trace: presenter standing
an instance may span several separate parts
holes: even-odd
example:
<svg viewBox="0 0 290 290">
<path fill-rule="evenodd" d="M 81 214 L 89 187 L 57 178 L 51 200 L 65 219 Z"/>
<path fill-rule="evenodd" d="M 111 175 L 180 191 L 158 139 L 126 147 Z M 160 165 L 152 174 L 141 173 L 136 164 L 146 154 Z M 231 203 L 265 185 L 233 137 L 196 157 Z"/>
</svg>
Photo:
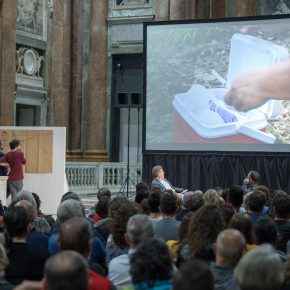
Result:
<svg viewBox="0 0 290 290">
<path fill-rule="evenodd" d="M 8 174 L 8 194 L 11 194 L 12 202 L 14 201 L 18 192 L 22 190 L 23 184 L 23 180 L 24 178 L 22 165 L 26 164 L 26 160 L 22 151 L 22 149 L 20 145 L 20 140 L 15 139 L 8 143 L 10 144 L 9 145 L 11 150 L 7 154 L 0 158 L 0 163 L 8 163 L 10 170 Z"/>
</svg>

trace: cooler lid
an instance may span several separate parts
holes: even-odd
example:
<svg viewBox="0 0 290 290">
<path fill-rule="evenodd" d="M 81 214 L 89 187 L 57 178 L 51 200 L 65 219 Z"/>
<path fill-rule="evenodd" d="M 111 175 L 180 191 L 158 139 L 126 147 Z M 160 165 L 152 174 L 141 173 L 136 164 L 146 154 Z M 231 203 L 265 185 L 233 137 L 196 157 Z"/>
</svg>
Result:
<svg viewBox="0 0 290 290">
<path fill-rule="evenodd" d="M 289 59 L 289 54 L 286 48 L 266 40 L 251 36 L 242 34 L 237 34 L 237 33 L 232 36 L 231 44 L 228 73 L 227 78 L 226 88 L 229 88 L 234 78 L 239 74 L 248 72 L 254 70 L 267 68 L 276 63 Z M 275 117 L 279 113 L 281 109 L 282 101 L 278 100 L 270 100 L 265 104 L 257 109 L 264 113 L 267 119 Z"/>
</svg>

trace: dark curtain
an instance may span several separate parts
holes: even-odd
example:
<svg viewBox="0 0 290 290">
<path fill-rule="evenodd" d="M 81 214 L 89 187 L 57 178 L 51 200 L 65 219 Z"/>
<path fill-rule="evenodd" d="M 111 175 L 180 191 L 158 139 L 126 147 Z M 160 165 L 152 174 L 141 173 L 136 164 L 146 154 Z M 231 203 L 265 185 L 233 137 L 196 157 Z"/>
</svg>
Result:
<svg viewBox="0 0 290 290">
<path fill-rule="evenodd" d="M 271 191 L 277 189 L 281 189 L 290 194 L 290 155 L 283 154 L 276 154 L 262 155 L 255 153 L 228 154 L 216 153 L 212 154 L 206 153 L 178 154 L 144 153 L 143 156 L 143 180 L 150 184 L 152 179 L 151 169 L 155 165 L 162 165 L 164 169 L 166 178 L 175 186 L 184 188 L 190 190 L 200 189 L 204 191 L 215 186 L 221 186 L 223 189 L 233 184 L 242 185 L 244 179 L 247 175 L 248 171 L 253 170 L 260 172 L 260 180 L 259 184 L 268 186 Z"/>
</svg>

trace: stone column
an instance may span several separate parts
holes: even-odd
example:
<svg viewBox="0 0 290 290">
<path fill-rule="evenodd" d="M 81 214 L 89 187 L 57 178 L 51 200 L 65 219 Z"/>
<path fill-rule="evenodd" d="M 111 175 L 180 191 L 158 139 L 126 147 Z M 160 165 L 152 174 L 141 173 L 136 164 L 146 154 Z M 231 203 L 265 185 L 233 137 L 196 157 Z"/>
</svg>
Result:
<svg viewBox="0 0 290 290">
<path fill-rule="evenodd" d="M 70 103 L 69 130 L 70 142 L 68 146 L 69 151 L 73 154 L 79 155 L 81 150 L 81 125 L 82 103 L 82 87 L 83 51 L 83 0 L 71 0 L 72 5 L 71 36 L 71 70 Z"/>
<path fill-rule="evenodd" d="M 185 19 L 185 0 L 171 0 L 170 3 L 170 20 L 180 20 Z"/>
<path fill-rule="evenodd" d="M 52 25 L 49 36 L 50 40 L 49 45 L 49 82 L 48 86 L 49 90 L 48 94 L 49 98 L 50 106 L 48 117 L 48 125 L 53 126 L 63 126 L 67 128 L 67 146 L 70 147 L 69 124 L 70 99 L 71 83 L 71 15 L 72 5 L 71 0 L 59 0 L 54 2 L 54 7 Z"/>
<path fill-rule="evenodd" d="M 170 1 L 171 0 L 157 0 L 156 5 L 156 20 L 159 21 L 164 21 L 169 20 Z"/>
<path fill-rule="evenodd" d="M 223 18 L 227 16 L 226 10 L 227 12 L 227 6 L 226 4 L 227 0 L 212 0 L 211 3 L 211 18 Z"/>
<path fill-rule="evenodd" d="M 236 0 L 236 16 L 255 16 L 256 14 L 256 0 Z"/>
<path fill-rule="evenodd" d="M 3 126 L 9 126 L 14 125 L 14 110 L 15 88 L 15 73 L 16 75 L 15 66 L 16 44 L 16 0 L 10 0 L 8 1 L 4 1 L 0 3 L 0 9 L 1 7 L 0 16 L 0 124 Z"/>
<path fill-rule="evenodd" d="M 90 35 L 89 68 L 88 91 L 88 118 L 87 135 L 86 154 L 85 158 L 92 161 L 107 161 L 108 159 L 106 144 L 107 98 L 107 37 L 107 28 L 108 4 L 108 0 L 92 0 L 91 4 Z"/>
</svg>

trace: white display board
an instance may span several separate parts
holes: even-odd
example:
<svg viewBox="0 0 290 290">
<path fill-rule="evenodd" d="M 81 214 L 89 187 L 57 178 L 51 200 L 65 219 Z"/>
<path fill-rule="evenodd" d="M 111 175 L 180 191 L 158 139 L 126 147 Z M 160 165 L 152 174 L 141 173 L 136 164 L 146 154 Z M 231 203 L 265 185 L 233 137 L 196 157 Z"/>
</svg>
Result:
<svg viewBox="0 0 290 290">
<path fill-rule="evenodd" d="M 8 130 L 6 131 L 15 130 L 20 131 L 24 130 L 29 131 L 49 130 L 53 132 L 52 172 L 50 173 L 24 173 L 24 184 L 23 189 L 31 191 L 37 193 L 42 201 L 41 205 L 41 209 L 43 213 L 48 214 L 56 214 L 57 208 L 60 202 L 62 195 L 69 190 L 68 189 L 65 172 L 66 141 L 66 127 L 0 127 L 0 130 Z"/>
</svg>

